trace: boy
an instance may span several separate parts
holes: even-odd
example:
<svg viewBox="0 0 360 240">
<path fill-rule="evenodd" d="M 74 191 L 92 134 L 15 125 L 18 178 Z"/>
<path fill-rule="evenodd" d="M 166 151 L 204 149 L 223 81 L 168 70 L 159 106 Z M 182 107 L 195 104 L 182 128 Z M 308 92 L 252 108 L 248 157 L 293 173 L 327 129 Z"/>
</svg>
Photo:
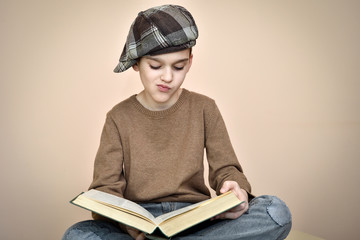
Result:
<svg viewBox="0 0 360 240">
<path fill-rule="evenodd" d="M 271 196 L 262 196 L 255 198 L 251 195 L 251 188 L 234 153 L 224 122 L 214 101 L 208 97 L 180 88 L 192 64 L 193 57 L 191 49 L 196 43 L 198 29 L 192 16 L 185 8 L 173 5 L 165 5 L 140 12 L 131 27 L 120 61 L 114 71 L 121 72 L 131 67 L 138 73 L 144 87 L 143 91 L 121 102 L 108 112 L 94 166 L 94 178 L 90 187 L 138 202 L 155 216 L 207 199 L 211 196 L 203 180 L 203 167 L 204 147 L 209 165 L 209 184 L 218 194 L 233 191 L 240 200 L 244 203 L 203 223 L 175 236 L 174 239 L 284 239 L 291 229 L 291 215 L 285 204 L 278 198 Z M 77 223 L 66 232 L 62 239 L 146 239 L 145 234 L 134 229 L 111 221 L 93 213 L 94 220 Z"/>
</svg>

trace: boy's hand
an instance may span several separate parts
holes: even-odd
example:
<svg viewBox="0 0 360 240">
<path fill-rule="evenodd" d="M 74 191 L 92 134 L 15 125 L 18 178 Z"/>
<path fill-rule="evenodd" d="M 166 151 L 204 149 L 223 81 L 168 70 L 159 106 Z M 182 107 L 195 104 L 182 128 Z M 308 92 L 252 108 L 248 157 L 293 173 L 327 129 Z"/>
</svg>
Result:
<svg viewBox="0 0 360 240">
<path fill-rule="evenodd" d="M 248 202 L 248 196 L 247 192 L 243 189 L 241 189 L 237 182 L 233 181 L 225 181 L 223 184 L 222 188 L 220 190 L 221 193 L 225 193 L 229 191 L 232 191 L 237 196 L 240 201 L 244 201 L 245 202 L 231 209 L 212 218 L 211 220 L 220 219 L 235 219 L 239 217 L 248 210 L 249 207 Z"/>
<path fill-rule="evenodd" d="M 122 224 L 120 224 L 120 227 L 128 233 L 133 239 L 138 240 L 145 240 L 146 238 L 144 233 L 139 231 L 139 230 L 136 229 Z"/>
</svg>

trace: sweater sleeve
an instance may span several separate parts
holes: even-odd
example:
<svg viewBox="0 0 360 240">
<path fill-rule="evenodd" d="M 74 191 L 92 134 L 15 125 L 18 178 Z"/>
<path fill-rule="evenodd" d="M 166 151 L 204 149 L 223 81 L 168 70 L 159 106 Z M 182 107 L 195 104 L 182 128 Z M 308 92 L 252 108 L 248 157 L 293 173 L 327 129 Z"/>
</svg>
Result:
<svg viewBox="0 0 360 240">
<path fill-rule="evenodd" d="M 215 190 L 217 194 L 220 194 L 220 190 L 224 182 L 228 180 L 235 181 L 239 184 L 240 187 L 250 193 L 251 193 L 251 187 L 239 163 L 234 151 L 223 119 L 219 110 L 214 101 L 205 108 L 205 140 L 206 154 L 209 165 L 209 185 Z"/>
<path fill-rule="evenodd" d="M 104 125 L 101 137 L 100 144 L 98 151 L 96 155 L 94 166 L 93 181 L 88 189 L 95 189 L 115 195 L 122 197 L 126 186 L 126 182 L 123 169 L 123 154 L 121 140 L 119 132 L 117 127 L 114 121 L 108 112 L 106 119 L 105 125 Z"/>
</svg>

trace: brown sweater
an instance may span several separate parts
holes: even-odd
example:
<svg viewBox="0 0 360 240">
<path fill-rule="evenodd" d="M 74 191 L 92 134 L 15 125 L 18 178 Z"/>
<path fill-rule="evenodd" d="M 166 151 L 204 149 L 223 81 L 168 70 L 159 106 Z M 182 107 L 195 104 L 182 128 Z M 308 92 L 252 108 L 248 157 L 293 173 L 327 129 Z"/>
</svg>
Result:
<svg viewBox="0 0 360 240">
<path fill-rule="evenodd" d="M 95 160 L 94 173 L 94 178 L 90 187 L 119 196 L 137 202 L 154 202 L 171 201 L 198 202 L 209 198 L 210 194 L 204 182 L 204 173 L 203 160 L 205 147 L 209 168 L 209 179 L 210 185 L 218 194 L 224 180 L 233 180 L 238 182 L 241 188 L 250 193 L 251 189 L 249 184 L 241 169 L 233 149 L 222 117 L 214 101 L 208 97 L 183 89 L 182 93 L 176 103 L 168 109 L 163 111 L 151 111 L 145 108 L 139 103 L 134 95 L 115 106 L 107 115 L 101 138 L 100 146 Z"/>
</svg>

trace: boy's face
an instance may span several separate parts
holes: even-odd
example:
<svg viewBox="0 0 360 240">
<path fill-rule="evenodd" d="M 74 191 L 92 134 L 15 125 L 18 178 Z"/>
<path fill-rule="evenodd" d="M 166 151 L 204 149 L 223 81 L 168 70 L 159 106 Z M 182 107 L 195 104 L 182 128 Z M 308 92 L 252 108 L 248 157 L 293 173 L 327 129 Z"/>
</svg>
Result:
<svg viewBox="0 0 360 240">
<path fill-rule="evenodd" d="M 192 63 L 192 55 L 190 55 L 190 49 L 186 49 L 181 51 L 170 53 L 153 56 L 145 56 L 140 59 L 137 64 L 132 67 L 135 71 L 139 72 L 142 83 L 144 87 L 144 91 L 138 95 L 141 97 L 141 103 L 150 109 L 155 110 L 163 110 L 172 106 L 178 99 L 181 92 L 180 88 L 184 80 L 186 75 L 190 68 Z"/>
</svg>

